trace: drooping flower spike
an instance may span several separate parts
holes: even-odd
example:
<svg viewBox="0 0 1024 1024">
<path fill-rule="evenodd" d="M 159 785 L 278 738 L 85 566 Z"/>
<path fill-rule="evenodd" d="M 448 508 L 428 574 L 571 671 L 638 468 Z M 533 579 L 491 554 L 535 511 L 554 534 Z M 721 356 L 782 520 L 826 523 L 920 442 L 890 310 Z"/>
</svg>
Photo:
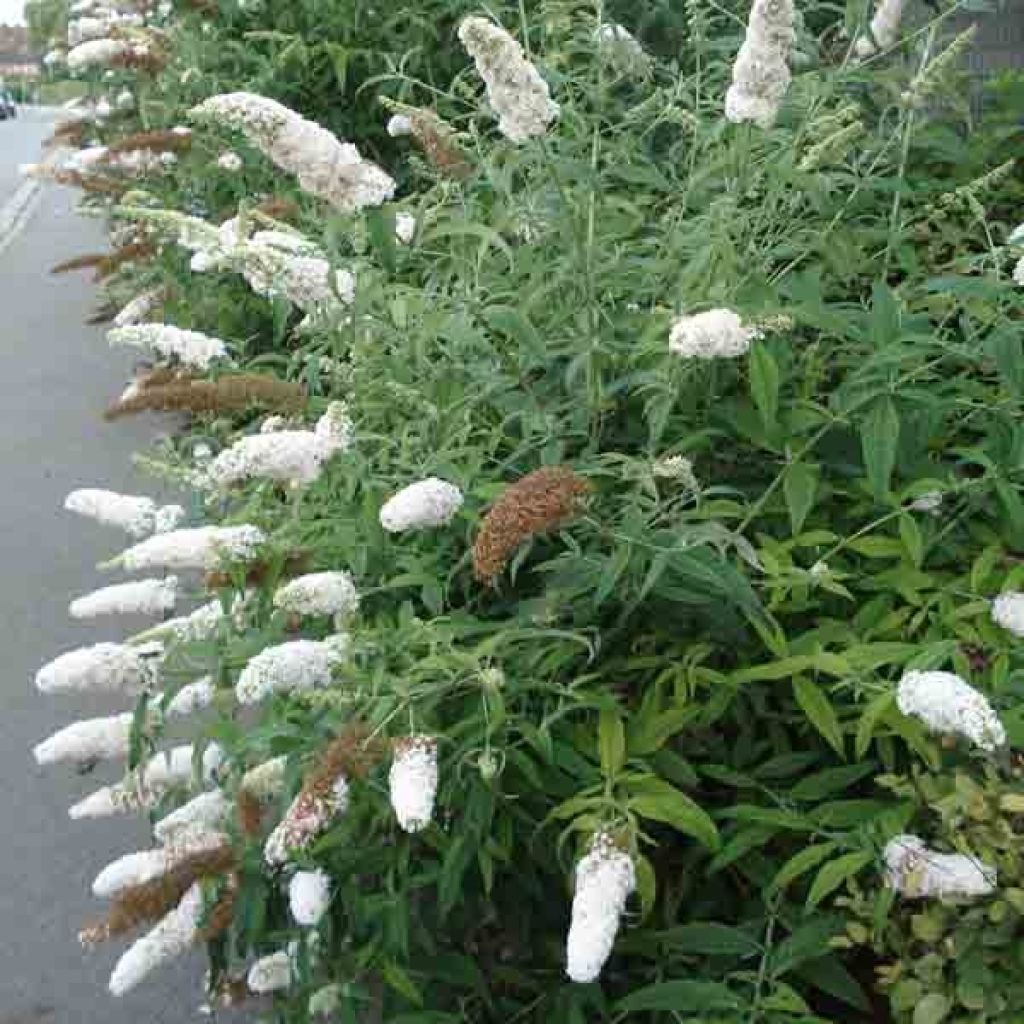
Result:
<svg viewBox="0 0 1024 1024">
<path fill-rule="evenodd" d="M 636 885 L 635 870 L 631 857 L 606 833 L 599 833 L 594 837 L 589 851 L 577 865 L 571 920 L 567 941 L 567 973 L 572 982 L 589 983 L 597 980 L 612 950 L 626 902 Z"/>
</svg>

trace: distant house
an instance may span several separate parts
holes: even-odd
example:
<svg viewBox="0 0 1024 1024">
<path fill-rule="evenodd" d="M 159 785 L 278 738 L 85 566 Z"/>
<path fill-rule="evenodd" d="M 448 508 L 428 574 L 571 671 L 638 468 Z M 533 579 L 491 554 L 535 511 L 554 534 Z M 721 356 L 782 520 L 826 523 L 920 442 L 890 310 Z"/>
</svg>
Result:
<svg viewBox="0 0 1024 1024">
<path fill-rule="evenodd" d="M 40 72 L 40 63 L 38 58 L 31 52 L 27 28 L 23 26 L 0 25 L 0 77 L 37 77 Z"/>
</svg>

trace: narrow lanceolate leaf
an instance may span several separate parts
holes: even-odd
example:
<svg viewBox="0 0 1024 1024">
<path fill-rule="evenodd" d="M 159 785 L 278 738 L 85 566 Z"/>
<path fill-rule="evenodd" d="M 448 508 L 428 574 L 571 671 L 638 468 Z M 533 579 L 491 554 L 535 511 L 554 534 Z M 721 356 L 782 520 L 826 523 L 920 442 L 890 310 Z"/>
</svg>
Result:
<svg viewBox="0 0 1024 1024">
<path fill-rule="evenodd" d="M 805 847 L 792 856 L 778 871 L 771 883 L 771 889 L 780 890 L 805 873 L 820 864 L 832 854 L 837 848 L 837 842 L 827 842 L 821 844 Z"/>
<path fill-rule="evenodd" d="M 632 787 L 633 794 L 628 804 L 629 809 L 639 817 L 668 824 L 685 834 L 690 835 L 712 851 L 719 849 L 721 842 L 717 828 L 708 814 L 690 798 L 663 780 L 651 777 L 634 783 Z"/>
<path fill-rule="evenodd" d="M 792 536 L 800 534 L 807 517 L 814 505 L 818 485 L 819 469 L 817 465 L 802 463 L 794 463 L 787 468 L 783 481 L 783 490 L 791 525 Z"/>
<path fill-rule="evenodd" d="M 774 359 L 763 343 L 756 343 L 751 346 L 749 370 L 751 395 L 765 425 L 771 427 L 775 422 L 777 417 L 780 381 L 778 366 Z"/>
<path fill-rule="evenodd" d="M 895 462 L 900 429 L 900 421 L 894 402 L 885 396 L 873 404 L 861 427 L 862 452 L 869 488 L 876 498 L 883 498 L 888 494 Z"/>
<path fill-rule="evenodd" d="M 689 1013 L 705 1011 L 739 1010 L 739 1000 L 725 985 L 712 982 L 689 980 L 675 980 L 662 982 L 644 987 L 628 995 L 617 1004 L 616 1010 L 621 1013 L 660 1011 L 671 1011 L 675 1013 Z"/>
<path fill-rule="evenodd" d="M 807 902 L 808 907 L 814 907 L 834 891 L 845 881 L 855 875 L 872 861 L 873 855 L 863 850 L 844 855 L 825 864 L 819 871 L 809 891 Z"/>
<path fill-rule="evenodd" d="M 624 726 L 621 718 L 615 710 L 601 711 L 599 718 L 599 746 L 602 772 L 606 778 L 613 779 L 618 775 L 624 765 L 626 744 Z"/>
<path fill-rule="evenodd" d="M 796 677 L 793 682 L 794 695 L 809 721 L 841 757 L 845 757 L 842 730 L 836 714 L 825 693 L 812 681 L 804 677 Z"/>
</svg>

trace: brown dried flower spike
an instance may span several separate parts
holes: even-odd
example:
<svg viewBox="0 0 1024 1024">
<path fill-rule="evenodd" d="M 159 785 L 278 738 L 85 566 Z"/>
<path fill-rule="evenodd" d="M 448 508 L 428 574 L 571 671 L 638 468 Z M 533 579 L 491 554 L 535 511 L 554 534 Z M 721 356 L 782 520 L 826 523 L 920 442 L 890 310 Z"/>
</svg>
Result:
<svg viewBox="0 0 1024 1024">
<path fill-rule="evenodd" d="M 164 874 L 146 882 L 121 890 L 115 897 L 106 918 L 80 932 L 79 939 L 83 945 L 90 946 L 131 931 L 143 924 L 156 920 L 168 913 L 181 899 L 190 886 L 197 880 L 219 876 L 232 872 L 236 865 L 235 854 L 225 845 L 190 855 L 182 859 Z M 211 913 L 211 922 L 219 924 L 224 915 L 223 910 L 217 921 L 213 921 L 216 912 Z M 229 885 L 227 892 L 234 892 Z"/>
<path fill-rule="evenodd" d="M 591 491 L 590 484 L 566 465 L 538 469 L 511 485 L 493 504 L 484 519 L 473 548 L 474 574 L 478 580 L 492 584 L 504 569 L 515 550 L 528 538 L 554 531 L 578 515 L 584 500 Z"/>
<path fill-rule="evenodd" d="M 297 412 L 305 405 L 305 394 L 300 385 L 261 374 L 228 374 L 213 380 L 194 379 L 190 374 L 170 374 L 156 371 L 135 381 L 135 386 L 105 411 L 105 418 L 110 421 L 142 411 L 185 412 L 196 414 L 243 411 L 254 406 L 285 413 Z"/>
</svg>

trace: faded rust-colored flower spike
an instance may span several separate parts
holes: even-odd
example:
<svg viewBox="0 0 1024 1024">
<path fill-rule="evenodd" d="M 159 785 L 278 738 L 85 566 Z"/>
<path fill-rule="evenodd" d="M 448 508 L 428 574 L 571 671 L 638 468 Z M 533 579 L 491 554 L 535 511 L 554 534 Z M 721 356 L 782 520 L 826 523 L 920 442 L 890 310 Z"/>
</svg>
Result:
<svg viewBox="0 0 1024 1024">
<path fill-rule="evenodd" d="M 89 123 L 86 119 L 74 119 L 62 121 L 57 123 L 50 138 L 43 144 L 47 149 L 57 145 L 67 145 L 80 148 L 87 134 Z"/>
<path fill-rule="evenodd" d="M 88 927 L 79 933 L 79 940 L 83 945 L 90 946 L 127 933 L 144 924 L 160 919 L 177 905 L 196 880 L 225 875 L 236 868 L 236 856 L 227 844 L 215 848 L 194 853 L 175 864 L 167 873 L 144 883 L 125 888 L 116 894 L 107 915 L 102 921 Z M 211 911 L 211 920 L 217 911 Z"/>
<path fill-rule="evenodd" d="M 298 203 L 288 197 L 276 196 L 271 196 L 258 203 L 253 207 L 253 213 L 281 222 L 290 223 L 298 218 L 300 210 Z"/>
<path fill-rule="evenodd" d="M 96 267 L 95 281 L 100 281 L 110 276 L 123 266 L 130 263 L 139 263 L 153 258 L 157 252 L 157 246 L 151 242 L 134 242 L 122 246 L 106 256 Z"/>
<path fill-rule="evenodd" d="M 93 174 L 84 174 L 78 171 L 62 169 L 52 171 L 51 178 L 55 183 L 72 187 L 76 187 L 90 194 L 109 196 L 119 198 L 128 190 L 128 183 Z"/>
<path fill-rule="evenodd" d="M 236 412 L 258 407 L 281 413 L 296 413 L 305 406 L 305 393 L 300 385 L 261 374 L 230 374 L 211 380 L 197 379 L 185 374 L 174 375 L 169 379 L 157 376 L 159 370 L 137 381 L 130 391 L 106 410 L 105 419 L 112 421 L 124 416 L 145 411 L 204 413 Z"/>
<path fill-rule="evenodd" d="M 93 269 L 99 267 L 109 254 L 101 253 L 91 253 L 75 257 L 57 264 L 50 268 L 50 273 L 56 275 L 70 272 L 81 269 Z"/>
<path fill-rule="evenodd" d="M 320 752 L 315 763 L 304 778 L 301 795 L 309 799 L 324 799 L 330 796 L 334 783 L 340 774 L 348 778 L 365 776 L 387 754 L 389 747 L 386 740 L 373 736 L 365 724 L 356 722 L 349 725 L 340 733 Z"/>
<path fill-rule="evenodd" d="M 109 62 L 111 67 L 151 74 L 157 74 L 165 68 L 169 61 L 168 55 L 159 51 L 136 49 L 113 56 Z"/>
<path fill-rule="evenodd" d="M 219 894 L 217 901 L 207 915 L 198 936 L 198 942 L 203 943 L 211 942 L 228 930 L 233 922 L 237 900 L 238 886 L 238 874 L 233 870 L 225 876 L 223 886 Z"/>
<path fill-rule="evenodd" d="M 147 150 L 155 152 L 173 152 L 178 153 L 188 151 L 192 145 L 192 135 L 168 130 L 133 133 L 111 143 L 108 147 L 108 153 L 113 154 L 142 150 Z"/>
<path fill-rule="evenodd" d="M 311 564 L 311 554 L 306 551 L 297 551 L 289 554 L 282 565 L 278 562 L 262 561 L 253 562 L 246 567 L 245 583 L 247 587 L 261 588 L 272 578 L 286 578 L 307 572 Z M 218 570 L 204 574 L 204 585 L 209 590 L 221 589 L 233 585 L 233 580 L 230 573 Z"/>
<path fill-rule="evenodd" d="M 382 98 L 383 105 L 397 116 L 398 121 L 405 124 L 404 134 L 410 135 L 420 147 L 429 163 L 440 172 L 455 179 L 464 179 L 472 173 L 473 167 L 455 139 L 455 132 L 449 124 L 431 109 L 403 104 L 388 98 Z"/>
<path fill-rule="evenodd" d="M 256 796 L 242 787 L 238 792 L 236 798 L 236 817 L 240 828 L 243 834 L 251 838 L 259 836 L 262 832 L 264 820 L 264 811 L 262 803 Z"/>
<path fill-rule="evenodd" d="M 515 550 L 527 539 L 553 531 L 577 516 L 584 500 L 590 492 L 592 486 L 567 466 L 552 466 L 535 470 L 507 488 L 486 513 L 474 545 L 472 554 L 475 577 L 480 581 L 492 584 L 504 569 Z"/>
</svg>

